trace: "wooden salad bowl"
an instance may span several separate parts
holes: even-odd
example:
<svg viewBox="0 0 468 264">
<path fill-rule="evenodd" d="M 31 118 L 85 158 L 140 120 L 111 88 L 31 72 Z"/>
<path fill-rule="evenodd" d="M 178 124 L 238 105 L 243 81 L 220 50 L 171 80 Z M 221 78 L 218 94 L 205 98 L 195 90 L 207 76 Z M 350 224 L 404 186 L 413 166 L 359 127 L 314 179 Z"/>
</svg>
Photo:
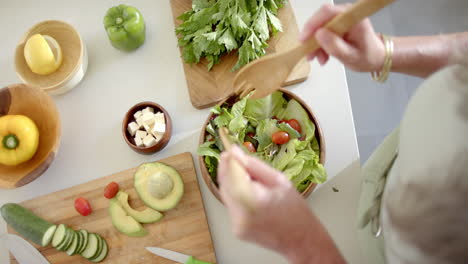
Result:
<svg viewBox="0 0 468 264">
<path fill-rule="evenodd" d="M 49 168 L 55 157 L 60 144 L 61 130 L 61 123 L 58 111 L 52 98 L 39 88 L 33 87 L 26 84 L 14 84 L 0 89 L 0 116 L 12 114 L 24 115 L 32 119 L 38 128 L 39 132 L 39 145 L 36 153 L 30 160 L 15 166 L 8 166 L 0 164 L 0 188 L 14 189 L 29 183 L 39 177 Z"/>
<path fill-rule="evenodd" d="M 48 20 L 39 23 L 31 27 L 23 36 L 16 47 L 15 56 L 15 68 L 17 74 L 23 82 L 34 86 L 39 87 L 49 93 L 55 94 L 59 94 L 67 91 L 77 84 L 83 76 L 87 66 L 87 57 L 85 45 L 79 33 L 69 24 L 62 21 L 54 20 Z M 31 71 L 24 57 L 24 47 L 28 39 L 35 34 L 39 34 L 48 35 L 54 38 L 60 45 L 62 52 L 63 60 L 61 66 L 54 72 L 48 75 L 40 75 Z"/>
<path fill-rule="evenodd" d="M 325 161 L 326 153 L 325 141 L 320 124 L 319 123 L 311 108 L 298 96 L 292 92 L 285 89 L 279 89 L 284 95 L 288 99 L 293 99 L 299 102 L 305 109 L 308 113 L 310 118 L 315 126 L 315 135 L 319 144 L 320 148 L 320 158 L 319 162 L 324 165 Z M 198 157 L 201 171 L 204 181 L 210 190 L 221 203 L 222 201 L 219 189 L 216 185 L 212 180 L 210 175 L 206 167 L 203 155 Z M 204 124 L 200 135 L 199 142 L 200 145 L 204 143 L 206 134 L 206 127 L 213 114 L 211 111 Z M 305 198 L 307 198 L 315 188 L 317 184 L 313 183 L 308 186 L 301 194 Z M 220 102 L 220 104 L 233 99 L 233 97 L 229 97 Z"/>
</svg>

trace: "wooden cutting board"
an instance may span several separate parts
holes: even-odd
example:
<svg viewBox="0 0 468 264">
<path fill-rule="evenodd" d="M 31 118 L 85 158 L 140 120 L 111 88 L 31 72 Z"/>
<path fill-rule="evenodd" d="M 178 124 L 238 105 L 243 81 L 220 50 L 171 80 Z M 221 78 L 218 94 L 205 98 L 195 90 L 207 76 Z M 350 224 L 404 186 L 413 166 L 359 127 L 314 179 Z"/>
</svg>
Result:
<svg viewBox="0 0 468 264">
<path fill-rule="evenodd" d="M 150 246 L 156 246 L 192 255 L 201 260 L 215 262 L 216 258 L 200 192 L 193 161 L 190 153 L 183 153 L 159 161 L 174 167 L 182 176 L 185 187 L 184 196 L 176 208 L 164 213 L 164 218 L 159 222 L 143 225 L 150 232 L 147 236 L 140 238 L 132 238 L 120 233 L 113 227 L 108 211 L 109 200 L 103 197 L 103 191 L 106 185 L 112 181 L 119 183 L 121 189 L 129 193 L 131 206 L 140 210 L 143 206 L 133 186 L 133 178 L 136 168 L 127 170 L 60 191 L 43 196 L 21 203 L 24 207 L 30 209 L 38 215 L 55 224 L 63 223 L 76 230 L 83 229 L 100 234 L 107 242 L 110 248 L 108 256 L 102 263 L 123 263 L 128 264 L 145 263 L 155 263 L 166 264 L 175 262 L 153 255 L 144 248 Z M 78 255 L 70 256 L 51 247 L 39 247 L 33 243 L 51 263 L 92 263 Z M 78 197 L 86 197 L 94 210 L 89 216 L 81 216 L 74 210 L 74 200 Z M 13 257 L 11 263 L 17 263 Z M 10 229 L 10 233 L 16 233 Z"/>
<path fill-rule="evenodd" d="M 221 58 L 221 63 L 213 67 L 211 71 L 207 70 L 207 61 L 203 60 L 198 64 L 191 65 L 184 63 L 182 58 L 183 65 L 190 97 L 193 106 L 199 109 L 210 107 L 230 95 L 232 91 L 232 83 L 236 73 L 231 71 L 237 60 L 237 52 L 232 52 Z M 298 44 L 299 31 L 293 10 L 288 1 L 280 10 L 278 16 L 282 23 L 283 27 L 283 31 L 270 39 L 267 54 L 288 50 Z M 284 84 L 283 86 L 291 85 L 306 80 L 310 71 L 310 65 L 304 58 L 295 68 Z M 177 27 L 182 22 L 176 18 L 186 11 L 191 9 L 192 0 L 171 0 L 171 4 L 174 22 Z"/>
</svg>

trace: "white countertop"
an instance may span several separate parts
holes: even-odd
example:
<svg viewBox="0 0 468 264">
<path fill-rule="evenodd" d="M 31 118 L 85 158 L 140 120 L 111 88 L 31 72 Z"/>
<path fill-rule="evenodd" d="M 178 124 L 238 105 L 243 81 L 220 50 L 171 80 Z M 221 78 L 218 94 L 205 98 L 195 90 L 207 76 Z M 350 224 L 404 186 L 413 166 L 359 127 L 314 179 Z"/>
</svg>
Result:
<svg viewBox="0 0 468 264">
<path fill-rule="evenodd" d="M 110 0 L 88 0 L 72 1 L 50 0 L 17 0 L 3 2 L 0 8 L 0 24 L 4 26 L 0 48 L 1 87 L 20 82 L 14 71 L 14 52 L 17 41 L 30 26 L 42 20 L 57 19 L 71 23 L 81 34 L 88 48 L 89 60 L 88 71 L 82 83 L 69 93 L 54 97 L 60 112 L 62 121 L 62 144 L 56 159 L 47 172 L 32 183 L 14 190 L 0 190 L 0 204 L 7 202 L 18 202 L 79 184 L 135 166 L 143 162 L 155 160 L 185 151 L 192 152 L 195 159 L 199 130 L 209 110 L 197 110 L 190 105 L 182 64 L 177 46 L 169 0 L 138 0 L 122 2 L 136 6 L 142 13 L 147 25 L 147 42 L 134 53 L 123 53 L 111 47 L 102 24 L 103 17 L 107 9 L 118 3 Z M 321 124 L 325 136 L 327 149 L 326 166 L 331 180 L 320 188 L 308 198 L 308 202 L 327 227 L 345 256 L 352 263 L 363 263 L 355 235 L 355 219 L 359 186 L 359 157 L 348 90 L 343 66 L 333 59 L 326 67 L 320 67 L 314 62 L 309 80 L 295 86 L 293 91 L 301 96 L 314 110 Z M 174 136 L 168 147 L 155 155 L 147 156 L 136 154 L 123 142 L 120 128 L 123 115 L 132 105 L 145 100 L 159 102 L 168 110 L 174 122 Z M 208 190 L 199 174 L 199 181 L 215 246 L 218 263 L 285 263 L 276 254 L 236 239 L 231 234 L 227 215 L 223 207 Z M 291 0 L 300 28 L 310 16 L 323 4 L 332 0 L 301 1 Z M 0 263 L 6 263 L 6 253 L 0 253 Z M 340 191 L 336 193 L 332 191 L 331 186 L 336 186 Z"/>
</svg>

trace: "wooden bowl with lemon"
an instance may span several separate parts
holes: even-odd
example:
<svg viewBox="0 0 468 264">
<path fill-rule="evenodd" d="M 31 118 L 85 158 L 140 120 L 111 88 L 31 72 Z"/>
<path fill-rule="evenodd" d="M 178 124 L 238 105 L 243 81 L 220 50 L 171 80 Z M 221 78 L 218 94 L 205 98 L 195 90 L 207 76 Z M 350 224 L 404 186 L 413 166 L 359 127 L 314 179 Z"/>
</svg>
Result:
<svg viewBox="0 0 468 264">
<path fill-rule="evenodd" d="M 61 125 L 58 111 L 51 97 L 39 88 L 24 84 L 16 84 L 0 89 L 0 188 L 5 188 L 10 189 L 22 186 L 36 179 L 46 171 L 53 161 L 57 152 L 60 143 Z"/>
<path fill-rule="evenodd" d="M 15 57 L 15 65 L 17 74 L 24 83 L 39 87 L 50 94 L 61 94 L 67 92 L 78 84 L 83 78 L 87 68 L 87 55 L 85 45 L 78 32 L 70 25 L 62 21 L 51 20 L 38 23 L 28 30 L 22 38 L 16 48 Z"/>
</svg>

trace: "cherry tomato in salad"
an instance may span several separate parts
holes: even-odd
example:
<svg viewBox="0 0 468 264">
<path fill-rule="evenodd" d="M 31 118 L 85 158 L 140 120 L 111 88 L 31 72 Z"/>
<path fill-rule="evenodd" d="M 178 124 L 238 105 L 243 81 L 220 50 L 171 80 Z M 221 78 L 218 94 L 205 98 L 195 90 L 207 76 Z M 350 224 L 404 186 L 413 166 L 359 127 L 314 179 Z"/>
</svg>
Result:
<svg viewBox="0 0 468 264">
<path fill-rule="evenodd" d="M 300 123 L 295 119 L 291 119 L 287 121 L 287 125 L 288 124 L 294 129 L 300 133 L 302 132 Z"/>
<path fill-rule="evenodd" d="M 271 118 L 278 121 L 280 121 L 280 119 L 278 117 L 274 116 Z"/>
<path fill-rule="evenodd" d="M 119 190 L 119 185 L 115 182 L 110 182 L 105 188 L 104 193 L 104 197 L 108 198 L 106 199 L 111 199 L 116 195 Z"/>
<path fill-rule="evenodd" d="M 271 137 L 272 141 L 276 144 L 280 145 L 284 144 L 288 142 L 290 138 L 288 133 L 284 131 L 279 131 L 274 133 L 273 133 Z"/>
<path fill-rule="evenodd" d="M 243 143 L 243 146 L 246 147 L 249 152 L 254 153 L 256 152 L 255 146 L 253 145 L 254 144 L 248 141 L 247 141 Z"/>
<path fill-rule="evenodd" d="M 74 203 L 75 208 L 81 215 L 85 216 L 89 215 L 92 211 L 92 209 L 89 203 L 85 198 L 80 197 L 76 199 Z"/>
<path fill-rule="evenodd" d="M 247 132 L 247 136 L 251 137 L 251 138 L 255 137 L 255 134 L 253 132 L 249 132 L 248 134 Z"/>
</svg>

